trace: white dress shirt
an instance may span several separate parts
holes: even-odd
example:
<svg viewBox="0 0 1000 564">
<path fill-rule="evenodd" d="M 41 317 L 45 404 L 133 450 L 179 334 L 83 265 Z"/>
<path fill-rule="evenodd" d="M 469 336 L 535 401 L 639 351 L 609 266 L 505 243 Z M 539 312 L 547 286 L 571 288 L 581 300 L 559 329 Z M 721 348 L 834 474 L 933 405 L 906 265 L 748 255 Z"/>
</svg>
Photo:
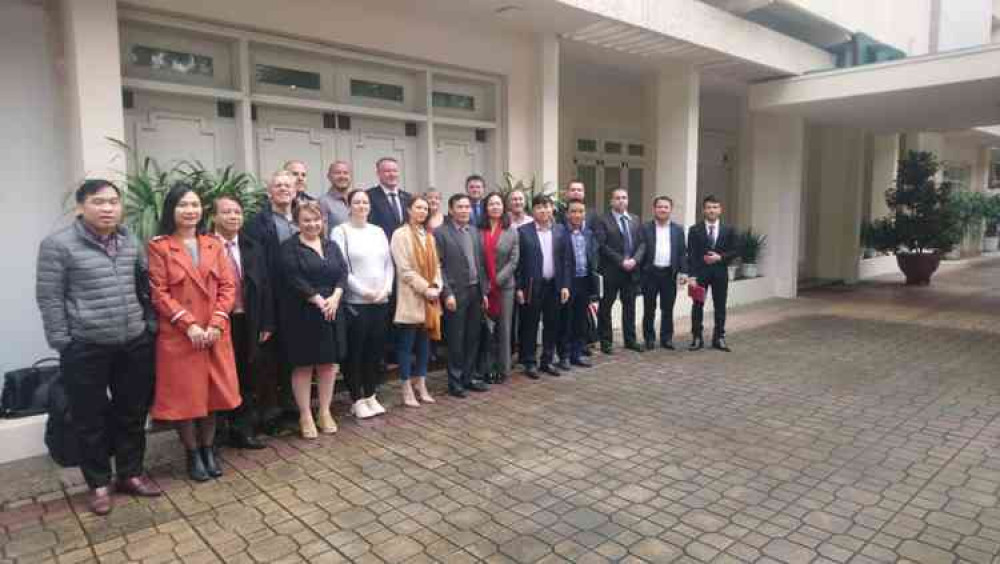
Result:
<svg viewBox="0 0 1000 564">
<path fill-rule="evenodd" d="M 536 230 L 538 234 L 543 260 L 542 265 L 542 279 L 549 280 L 553 279 L 555 274 L 554 269 L 554 265 L 552 233 L 552 226 L 551 224 L 546 228 L 536 224 Z"/>
<path fill-rule="evenodd" d="M 656 244 L 654 259 L 653 263 L 655 267 L 665 268 L 671 266 L 671 234 L 670 223 L 669 221 L 662 225 L 657 222 L 655 224 L 655 246 Z"/>
</svg>

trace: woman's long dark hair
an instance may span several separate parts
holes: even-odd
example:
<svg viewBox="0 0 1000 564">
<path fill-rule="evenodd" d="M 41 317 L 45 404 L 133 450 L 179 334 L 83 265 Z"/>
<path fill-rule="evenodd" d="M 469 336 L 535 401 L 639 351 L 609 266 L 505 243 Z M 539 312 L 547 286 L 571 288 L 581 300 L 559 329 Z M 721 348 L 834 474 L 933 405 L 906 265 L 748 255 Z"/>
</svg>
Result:
<svg viewBox="0 0 1000 564">
<path fill-rule="evenodd" d="M 171 235 L 176 231 L 175 210 L 179 202 L 187 193 L 192 192 L 197 193 L 191 185 L 182 182 L 178 182 L 172 186 L 165 197 L 158 230 L 158 235 Z M 202 210 L 202 216 L 196 228 L 196 234 L 203 234 L 204 230 L 205 214 L 203 205 Z"/>
<path fill-rule="evenodd" d="M 487 209 L 489 201 L 494 196 L 500 199 L 502 206 L 502 211 L 500 219 L 501 226 L 503 230 L 509 229 L 511 224 L 508 212 L 508 204 L 506 199 L 501 192 L 494 191 L 486 195 L 482 200 L 482 213 L 480 217 L 480 223 L 479 228 L 484 229 L 491 229 L 491 223 Z"/>
</svg>

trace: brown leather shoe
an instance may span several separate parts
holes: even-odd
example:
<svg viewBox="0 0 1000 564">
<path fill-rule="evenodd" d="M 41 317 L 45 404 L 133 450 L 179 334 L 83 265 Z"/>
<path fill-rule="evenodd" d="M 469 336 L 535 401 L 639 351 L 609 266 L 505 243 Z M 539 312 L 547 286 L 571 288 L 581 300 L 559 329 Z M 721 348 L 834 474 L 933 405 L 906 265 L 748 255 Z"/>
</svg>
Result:
<svg viewBox="0 0 1000 564">
<path fill-rule="evenodd" d="M 118 492 L 143 497 L 159 497 L 163 493 L 161 488 L 144 476 L 135 476 L 128 478 L 119 480 L 116 488 Z"/>
<path fill-rule="evenodd" d="M 93 489 L 88 503 L 90 510 L 95 514 L 99 516 L 103 516 L 110 513 L 113 505 L 110 488 L 106 486 Z"/>
</svg>

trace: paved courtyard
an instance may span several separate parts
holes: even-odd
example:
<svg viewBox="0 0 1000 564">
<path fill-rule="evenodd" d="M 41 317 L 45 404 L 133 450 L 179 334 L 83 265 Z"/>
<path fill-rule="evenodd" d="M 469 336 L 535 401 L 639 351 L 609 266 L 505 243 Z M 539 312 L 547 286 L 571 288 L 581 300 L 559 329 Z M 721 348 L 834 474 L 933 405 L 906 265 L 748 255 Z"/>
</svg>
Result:
<svg viewBox="0 0 1000 564">
<path fill-rule="evenodd" d="M 964 268 L 946 267 L 930 288 L 903 288 L 895 277 L 849 289 L 817 289 L 794 301 L 776 301 L 734 311 L 729 342 L 737 352 L 622 353 L 600 358 L 597 367 L 535 382 L 522 378 L 461 402 L 440 396 L 436 406 L 416 410 L 395 408 L 384 418 L 361 425 L 342 417 L 340 434 L 313 442 L 291 439 L 272 441 L 269 450 L 250 453 L 225 452 L 227 476 L 203 486 L 185 481 L 174 452 L 160 457 L 151 474 L 169 493 L 155 502 L 120 499 L 108 519 L 88 515 L 78 492 L 30 492 L 31 499 L 7 502 L 0 516 L 0 562 L 497 562 L 926 562 L 997 562 L 1000 548 L 1000 261 L 991 258 Z M 24 479 L 0 467 L 0 482 Z"/>
</svg>

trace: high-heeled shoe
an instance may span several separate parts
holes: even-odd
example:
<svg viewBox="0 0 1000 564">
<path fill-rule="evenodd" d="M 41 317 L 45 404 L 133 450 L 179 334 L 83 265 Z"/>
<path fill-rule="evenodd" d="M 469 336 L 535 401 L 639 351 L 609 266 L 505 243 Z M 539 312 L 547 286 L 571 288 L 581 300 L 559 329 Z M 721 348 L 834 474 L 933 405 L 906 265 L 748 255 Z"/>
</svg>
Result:
<svg viewBox="0 0 1000 564">
<path fill-rule="evenodd" d="M 324 434 L 333 434 L 338 431 L 338 427 L 334 418 L 329 411 L 321 411 L 318 416 L 316 423 L 316 425 L 319 431 Z"/>
<path fill-rule="evenodd" d="M 193 480 L 199 482 L 205 482 L 211 479 L 211 478 L 206 469 L 202 458 L 199 449 L 187 450 L 187 466 L 189 477 Z"/>
<path fill-rule="evenodd" d="M 300 418 L 300 431 L 302 438 L 310 440 L 318 438 L 318 433 L 317 428 L 310 414 L 309 418 Z"/>
<path fill-rule="evenodd" d="M 204 446 L 199 448 L 199 452 L 203 461 L 204 467 L 208 475 L 212 478 L 218 478 L 222 476 L 223 472 L 219 464 L 215 455 L 215 450 L 213 446 Z"/>
<path fill-rule="evenodd" d="M 426 386 L 426 377 L 420 377 L 415 379 L 416 381 L 416 392 L 419 398 L 422 403 L 428 403 L 432 404 L 436 402 L 432 396 L 429 393 Z"/>
<path fill-rule="evenodd" d="M 419 408 L 420 404 L 416 398 L 410 380 L 404 380 L 401 384 L 402 393 L 404 406 L 414 408 Z"/>
</svg>

